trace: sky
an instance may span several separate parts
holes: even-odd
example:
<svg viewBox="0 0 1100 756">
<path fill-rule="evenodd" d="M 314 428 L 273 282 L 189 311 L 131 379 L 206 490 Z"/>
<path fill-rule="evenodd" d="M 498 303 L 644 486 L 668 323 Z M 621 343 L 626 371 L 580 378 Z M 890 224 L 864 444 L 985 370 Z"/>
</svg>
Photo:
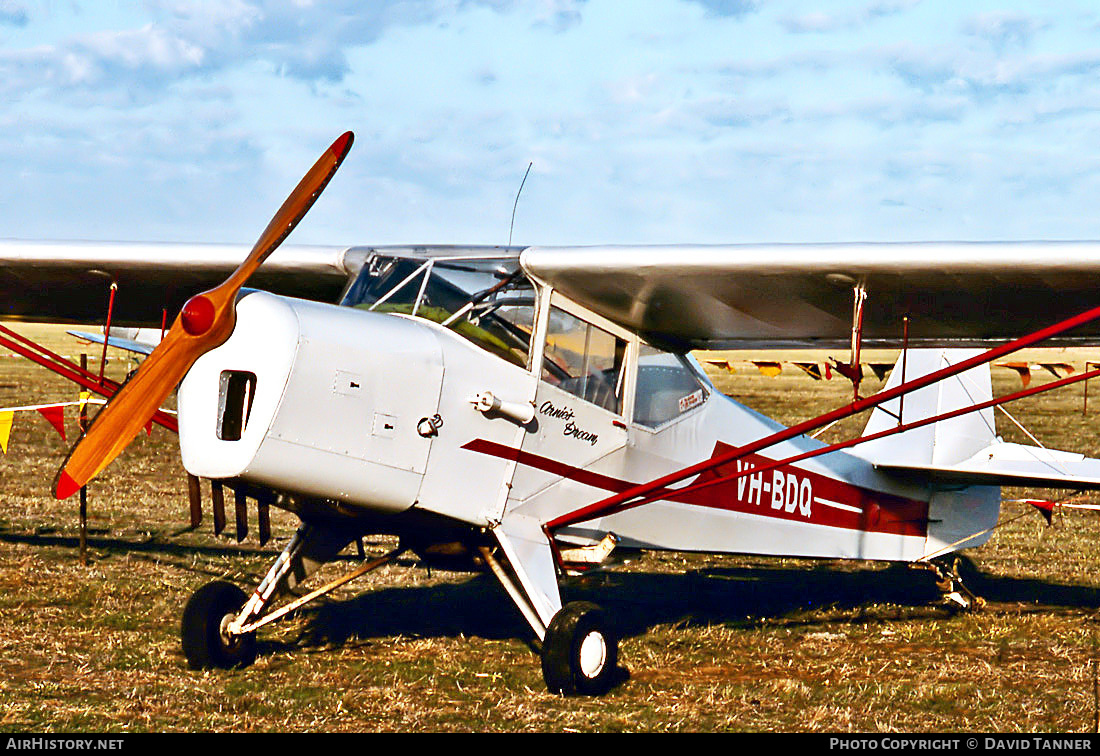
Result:
<svg viewBox="0 0 1100 756">
<path fill-rule="evenodd" d="M 357 140 L 342 169 L 290 241 L 322 244 L 507 243 L 517 189 L 532 165 L 516 209 L 513 239 L 516 244 L 605 244 L 1060 239 L 1100 239 L 1100 6 L 1090 2 L 1043 3 L 927 0 L 861 0 L 821 3 L 786 0 L 407 0 L 0 0 L 0 238 L 253 242 L 301 175 L 337 136 L 350 128 Z"/>
</svg>

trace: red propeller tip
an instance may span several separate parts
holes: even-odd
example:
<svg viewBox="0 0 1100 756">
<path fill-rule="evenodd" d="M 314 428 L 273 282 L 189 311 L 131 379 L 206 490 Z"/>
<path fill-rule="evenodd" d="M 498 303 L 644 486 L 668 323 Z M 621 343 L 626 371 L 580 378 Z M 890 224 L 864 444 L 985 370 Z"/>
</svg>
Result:
<svg viewBox="0 0 1100 756">
<path fill-rule="evenodd" d="M 347 131 L 333 142 L 330 148 L 334 154 L 342 156 L 349 150 L 354 137 L 353 132 Z"/>
<path fill-rule="evenodd" d="M 62 470 L 60 474 L 57 482 L 55 495 L 57 500 L 62 500 L 66 499 L 79 490 L 80 486 L 76 482 L 68 473 Z"/>
</svg>

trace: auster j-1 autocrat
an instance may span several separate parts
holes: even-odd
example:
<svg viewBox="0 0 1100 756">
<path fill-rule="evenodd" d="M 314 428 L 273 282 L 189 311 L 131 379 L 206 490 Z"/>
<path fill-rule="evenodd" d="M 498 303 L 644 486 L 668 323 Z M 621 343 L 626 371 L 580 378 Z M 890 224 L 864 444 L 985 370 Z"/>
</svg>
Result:
<svg viewBox="0 0 1100 756">
<path fill-rule="evenodd" d="M 174 323 L 139 369 L 111 398 L 59 471 L 54 492 L 67 498 L 111 462 L 178 385 L 178 428 L 182 462 L 191 475 L 245 488 L 298 515 L 302 524 L 253 591 L 219 580 L 197 589 L 182 612 L 184 656 L 194 667 L 235 667 L 254 660 L 256 631 L 336 586 L 411 551 L 426 563 L 492 571 L 538 639 L 546 686 L 564 694 L 602 694 L 619 679 L 615 617 L 590 602 L 562 603 L 558 580 L 567 572 L 605 566 L 621 548 L 891 561 L 931 566 L 955 603 L 974 601 L 943 557 L 984 543 L 998 520 L 1001 485 L 1100 488 L 1100 460 L 1000 441 L 992 409 L 1018 396 L 1096 375 L 1097 370 L 994 399 L 989 362 L 1026 346 L 1098 343 L 1095 282 L 1100 271 L 1100 243 L 766 245 L 572 248 L 427 246 L 282 249 L 265 262 L 316 199 L 351 147 L 350 133 L 335 141 L 292 193 L 250 253 L 220 247 L 176 249 L 151 245 L 0 244 L 0 284 L 40 280 L 75 292 L 65 303 L 36 301 L 30 292 L 10 299 L 8 316 L 86 320 L 95 315 L 80 294 L 106 272 L 120 289 L 117 324 L 156 326 L 162 310 L 148 295 L 152 283 L 172 281 L 177 293 L 245 258 L 222 284 L 187 299 Z M 852 402 L 789 429 L 719 393 L 689 353 L 699 348 L 851 347 Z M 367 534 L 398 535 L 398 548 L 299 598 L 302 580 Z M 871 346 L 905 347 L 884 389 L 872 397 L 859 396 L 858 349 Z M 828 446 L 806 435 L 840 418 L 873 410 L 861 437 Z"/>
</svg>

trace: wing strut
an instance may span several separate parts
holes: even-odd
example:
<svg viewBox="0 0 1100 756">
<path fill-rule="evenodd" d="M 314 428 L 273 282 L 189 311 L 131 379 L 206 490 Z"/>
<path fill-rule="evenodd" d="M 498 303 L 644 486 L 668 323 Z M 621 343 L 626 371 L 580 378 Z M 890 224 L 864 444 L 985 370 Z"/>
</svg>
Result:
<svg viewBox="0 0 1100 756">
<path fill-rule="evenodd" d="M 116 279 L 111 281 L 107 315 L 104 331 L 104 336 L 103 347 L 101 355 L 99 377 L 101 384 L 104 380 L 104 376 L 107 356 L 107 349 L 110 338 L 110 333 L 112 322 L 113 312 L 118 286 Z"/>
<path fill-rule="evenodd" d="M 764 449 L 809 432 L 835 421 L 848 417 L 994 360 L 1100 318 L 1100 307 L 1095 307 L 1080 314 L 916 379 L 800 423 L 732 450 L 616 494 L 548 521 L 543 527 L 549 533 L 559 528 L 638 506 L 651 500 L 650 495 L 665 487 L 701 473 L 710 471 Z M 1078 380 L 1084 376 L 1095 377 L 1096 372 L 1079 375 Z M 1041 388 L 1047 389 L 1053 384 L 1048 384 Z"/>
<path fill-rule="evenodd" d="M 834 359 L 834 369 L 853 383 L 853 401 L 860 400 L 859 389 L 863 374 L 860 358 L 862 340 L 864 305 L 868 293 L 862 280 L 853 287 L 853 309 L 850 354 L 850 362 L 846 365 Z"/>
</svg>

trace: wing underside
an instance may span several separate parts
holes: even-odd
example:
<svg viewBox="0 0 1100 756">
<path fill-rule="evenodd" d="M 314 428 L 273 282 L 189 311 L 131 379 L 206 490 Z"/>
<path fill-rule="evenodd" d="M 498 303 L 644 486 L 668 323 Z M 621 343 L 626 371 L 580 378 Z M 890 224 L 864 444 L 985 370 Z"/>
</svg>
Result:
<svg viewBox="0 0 1100 756">
<path fill-rule="evenodd" d="M 908 315 L 911 346 L 973 346 L 1011 339 L 1100 305 L 1096 283 L 1100 278 L 1100 242 L 1016 242 L 1012 243 L 934 243 L 551 248 L 529 247 L 520 258 L 527 271 L 585 306 L 660 345 L 682 349 L 715 349 L 749 347 L 836 347 L 851 343 L 854 288 L 861 284 L 867 293 L 863 316 L 863 344 L 870 346 L 901 346 L 904 316 Z M 1057 344 L 1100 343 L 1100 321 L 1061 336 Z"/>
<path fill-rule="evenodd" d="M 225 279 L 250 252 L 246 245 L 0 241 L 0 319 L 13 320 L 83 323 L 102 322 L 106 315 L 112 282 L 117 283 L 112 323 L 122 326 L 160 327 L 165 311 L 170 322 L 190 295 L 212 288 Z M 334 302 L 362 261 L 359 255 L 348 256 L 345 247 L 286 246 L 278 250 L 257 273 L 249 286 L 289 296 Z"/>
</svg>

